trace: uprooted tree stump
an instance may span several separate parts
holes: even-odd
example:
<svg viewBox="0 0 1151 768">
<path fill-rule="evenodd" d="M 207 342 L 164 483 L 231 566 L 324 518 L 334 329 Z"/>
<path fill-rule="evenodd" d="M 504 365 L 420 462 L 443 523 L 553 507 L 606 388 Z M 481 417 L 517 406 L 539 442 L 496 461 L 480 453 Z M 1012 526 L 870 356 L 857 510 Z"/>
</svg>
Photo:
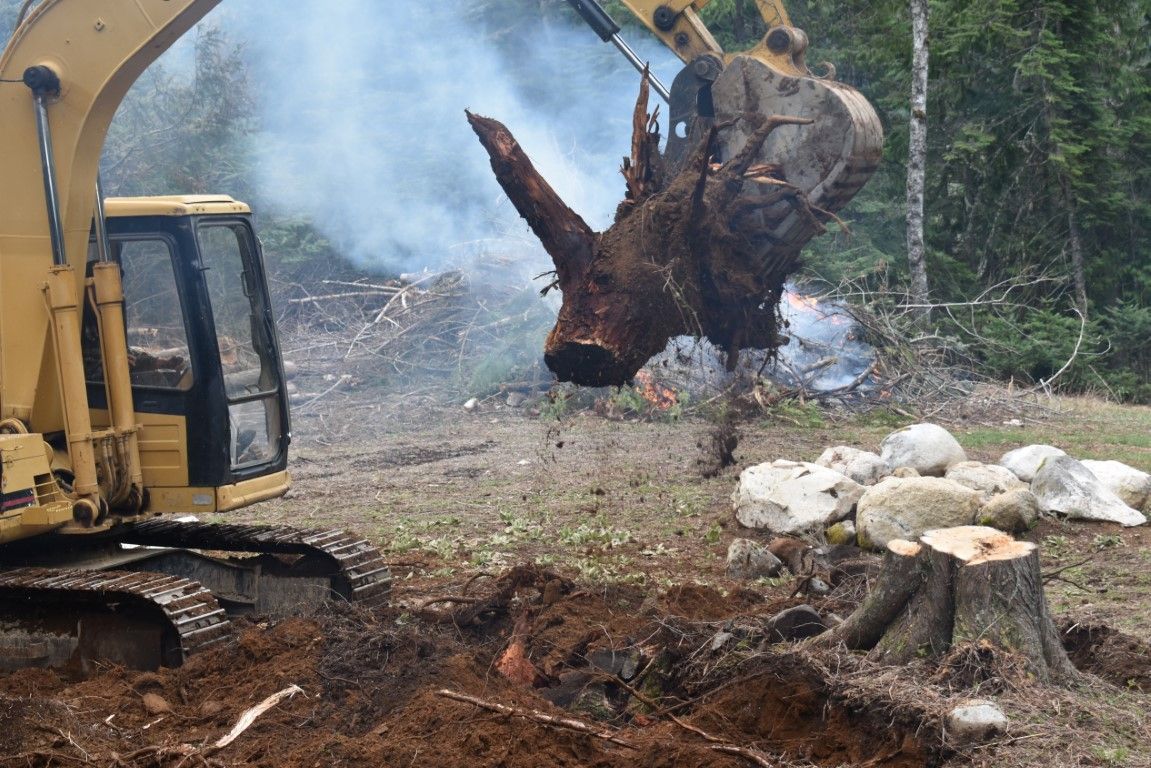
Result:
<svg viewBox="0 0 1151 768">
<path fill-rule="evenodd" d="M 610 228 L 598 234 L 559 197 L 537 170 L 508 129 L 496 120 L 468 113 L 470 124 L 489 155 L 496 177 L 521 216 L 525 218 L 552 258 L 563 300 L 556 324 L 545 342 L 545 362 L 560 380 L 591 386 L 618 385 L 629 381 L 648 359 L 664 349 L 669 338 L 685 335 L 705 337 L 727 353 L 730 366 L 742 348 L 777 349 L 782 342 L 777 326 L 777 308 L 786 278 L 798 268 L 799 248 L 834 215 L 811 204 L 801 189 L 783 180 L 778 168 L 756 160 L 769 135 L 782 125 L 810 125 L 812 119 L 747 113 L 736 120 L 712 126 L 678 173 L 669 178 L 659 151 L 658 113 L 647 114 L 648 83 L 645 77 L 635 109 L 631 157 L 624 164 L 627 193 Z M 754 128 L 744 147 L 724 164 L 713 163 L 719 134 L 738 122 Z M 786 243 L 775 243 L 763 217 L 799 217 L 804 235 Z"/>
<path fill-rule="evenodd" d="M 1028 672 L 1043 681 L 1074 676 L 1076 672 L 1063 647 L 1047 607 L 1036 545 L 984 526 L 963 526 L 929 531 L 916 543 L 897 539 L 889 542 L 884 567 L 867 599 L 841 624 L 810 642 L 819 646 L 841 643 L 854 650 L 869 650 L 871 657 L 884 663 L 901 664 L 921 657 L 940 658 L 952 648 L 967 643 L 989 644 L 1022 660 Z"/>
</svg>

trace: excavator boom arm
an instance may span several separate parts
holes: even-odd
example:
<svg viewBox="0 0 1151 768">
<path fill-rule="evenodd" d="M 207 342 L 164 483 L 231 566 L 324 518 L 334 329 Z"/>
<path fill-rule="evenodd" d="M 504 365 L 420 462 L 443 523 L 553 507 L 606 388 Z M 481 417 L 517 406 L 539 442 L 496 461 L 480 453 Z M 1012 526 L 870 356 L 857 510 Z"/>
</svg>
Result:
<svg viewBox="0 0 1151 768">
<path fill-rule="evenodd" d="M 154 60 L 221 1 L 217 0 L 45 0 L 17 27 L 0 61 L 0 79 L 19 82 L 29 67 L 45 66 L 61 80 L 59 96 L 50 103 L 49 110 L 58 195 L 68 261 L 75 267 L 84 264 L 95 202 L 95 187 L 99 158 L 111 119 L 132 84 Z M 17 246 L 29 256 L 47 258 L 49 251 L 44 247 L 49 231 L 40 178 L 42 174 L 33 100 L 27 88 L 7 81 L 0 90 L 0 134 L 6 139 L 5 151 L 0 154 L 0 178 L 3 182 L 5 204 L 0 209 L 0 259 L 8 261 L 9 249 Z"/>
<path fill-rule="evenodd" d="M 620 0 L 623 4 L 683 61 L 688 64 L 701 54 L 709 53 L 723 55 L 723 50 L 704 24 L 698 13 L 713 0 Z M 756 0 L 756 5 L 768 28 L 780 26 L 791 26 L 789 16 L 781 0 Z"/>
</svg>

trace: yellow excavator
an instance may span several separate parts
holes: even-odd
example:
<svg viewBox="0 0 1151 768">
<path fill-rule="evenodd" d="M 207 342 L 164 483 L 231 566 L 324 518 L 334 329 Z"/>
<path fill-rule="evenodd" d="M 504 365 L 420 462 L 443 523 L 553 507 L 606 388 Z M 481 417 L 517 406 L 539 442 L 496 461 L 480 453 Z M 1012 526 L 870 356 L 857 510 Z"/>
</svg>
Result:
<svg viewBox="0 0 1151 768">
<path fill-rule="evenodd" d="M 283 369 L 260 248 L 247 205 L 221 195 L 105 199 L 99 188 L 99 160 L 109 123 L 130 86 L 155 59 L 221 0 L 29 0 L 0 60 L 0 444 L 0 670 L 47 665 L 85 672 L 98 660 L 145 668 L 178 664 L 190 653 L 227 640 L 232 613 L 289 614 L 333 596 L 371 606 L 386 599 L 391 577 L 380 553 L 370 542 L 340 531 L 202 523 L 193 516 L 231 511 L 287 492 L 290 428 Z M 801 61 L 806 38 L 781 15 L 763 44 L 745 56 L 725 57 L 695 15 L 704 2 L 625 3 L 690 64 L 671 89 L 673 132 L 668 151 L 685 153 L 692 138 L 728 111 L 835 113 L 833 142 L 782 144 L 772 149 L 819 183 L 807 185 L 816 204 L 854 193 L 878 158 L 879 125 L 863 98 L 849 89 L 811 75 Z M 606 40 L 619 35 L 602 8 L 583 0 L 572 3 Z"/>
<path fill-rule="evenodd" d="M 180 196 L 105 200 L 98 190 L 98 164 L 109 123 L 128 89 L 147 66 L 216 5 L 219 0 L 43 0 L 18 24 L 0 60 L 0 367 L 0 668 L 50 664 L 85 671 L 96 659 L 145 668 L 179 663 L 186 654 L 227 639 L 231 612 L 292 613 L 333 595 L 368 604 L 384 599 L 391 581 L 381 553 L 365 540 L 342 532 L 178 521 L 178 517 L 224 512 L 285 494 L 290 431 L 282 365 L 261 255 L 248 206 L 225 196 Z M 255 553 L 246 557 L 206 556 L 202 551 Z"/>
</svg>

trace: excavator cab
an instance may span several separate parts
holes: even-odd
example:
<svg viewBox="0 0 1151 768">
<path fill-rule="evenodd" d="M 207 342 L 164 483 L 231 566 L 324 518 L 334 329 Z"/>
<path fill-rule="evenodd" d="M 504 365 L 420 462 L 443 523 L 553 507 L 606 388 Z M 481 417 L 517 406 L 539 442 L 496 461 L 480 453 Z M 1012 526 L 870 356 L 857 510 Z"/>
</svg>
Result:
<svg viewBox="0 0 1151 768">
<path fill-rule="evenodd" d="M 287 490 L 286 460 L 290 432 L 284 378 L 261 253 L 247 206 L 224 195 L 108 199 L 105 204 L 108 260 L 118 264 L 124 295 L 124 326 L 134 407 L 140 428 L 141 466 L 148 495 L 143 511 L 217 512 L 252 502 L 251 495 L 272 496 Z M 99 315 L 91 300 L 83 313 L 82 336 L 86 382 L 94 427 L 108 424 L 107 392 L 101 363 Z M 95 235 L 89 247 L 89 273 L 101 254 Z"/>
</svg>

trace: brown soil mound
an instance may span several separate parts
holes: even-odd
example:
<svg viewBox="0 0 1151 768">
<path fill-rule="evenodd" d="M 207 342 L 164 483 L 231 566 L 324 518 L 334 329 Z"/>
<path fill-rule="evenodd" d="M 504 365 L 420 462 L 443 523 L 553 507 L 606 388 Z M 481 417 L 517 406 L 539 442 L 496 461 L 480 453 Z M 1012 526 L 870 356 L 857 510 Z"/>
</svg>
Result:
<svg viewBox="0 0 1151 768">
<path fill-rule="evenodd" d="M 1072 661 L 1078 669 L 1091 673 L 1115 685 L 1146 693 L 1151 691 L 1151 643 L 1104 625 L 1075 623 L 1064 626 L 1062 634 L 1064 644 Z"/>
<path fill-rule="evenodd" d="M 71 684 L 46 671 L 24 672 L 4 677 L 0 694 L 0 766 L 92 764 L 119 766 L 265 765 L 280 768 L 321 765 L 438 766 L 641 766 L 679 768 L 752 765 L 753 757 L 808 760 L 820 765 L 923 766 L 937 758 L 941 741 L 926 710 L 871 698 L 872 708 L 851 701 L 820 660 L 786 646 L 766 646 L 755 630 L 778 606 L 743 590 L 731 595 L 689 584 L 654 597 L 632 588 L 558 591 L 547 572 L 522 567 L 473 590 L 474 602 L 408 611 L 395 608 L 372 613 L 339 606 L 318 617 L 247 625 L 232 645 L 195 656 L 182 668 L 139 673 L 112 668 L 92 679 Z M 251 706 L 294 684 L 304 691 L 267 710 L 231 744 L 217 751 L 212 746 Z M 514 684 L 498 671 L 500 659 L 517 642 L 536 684 Z M 502 715 L 440 694 L 444 688 L 512 709 Z M 556 718 L 571 718 L 617 741 L 560 727 Z M 470 610 L 468 624 L 453 622 L 463 607 Z M 717 751 L 717 747 L 744 749 L 745 754 Z M 475 607 L 498 606 L 483 615 Z"/>
</svg>

